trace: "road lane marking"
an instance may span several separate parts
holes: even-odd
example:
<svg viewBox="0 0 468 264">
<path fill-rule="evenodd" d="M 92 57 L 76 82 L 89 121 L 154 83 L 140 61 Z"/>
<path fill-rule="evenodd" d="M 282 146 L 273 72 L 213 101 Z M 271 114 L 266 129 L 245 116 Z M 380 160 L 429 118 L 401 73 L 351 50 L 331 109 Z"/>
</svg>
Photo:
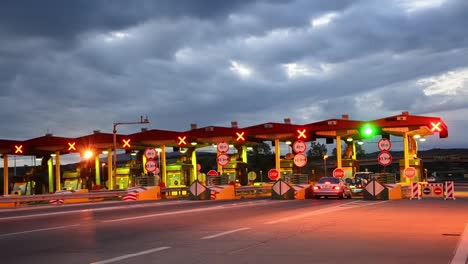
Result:
<svg viewBox="0 0 468 264">
<path fill-rule="evenodd" d="M 369 203 L 359 203 L 359 201 L 354 201 L 356 202 L 351 202 L 344 204 L 339 205 L 320 209 L 306 213 L 301 214 L 292 216 L 290 217 L 286 217 L 263 223 L 266 224 L 274 224 L 288 221 L 306 217 L 311 216 L 334 212 L 354 208 L 367 206 L 385 203 L 390 201 L 383 201 L 376 203 L 377 202 Z M 350 206 L 350 205 L 354 205 L 355 206 Z"/>
<path fill-rule="evenodd" d="M 105 260 L 89 263 L 92 264 L 103 264 L 110 263 L 126 259 L 143 255 L 150 254 L 156 252 L 165 250 L 170 248 L 172 247 L 158 247 L 160 248 L 156 248 L 139 252 L 130 254 L 128 254 L 113 258 Z"/>
<path fill-rule="evenodd" d="M 210 239 L 218 237 L 229 234 L 241 231 L 251 229 L 249 228 L 241 228 L 233 230 L 232 230 L 216 234 L 208 236 L 203 237 L 200 239 Z"/>
<path fill-rule="evenodd" d="M 12 233 L 0 234 L 0 237 L 10 236 L 24 234 L 38 232 L 54 230 L 58 229 L 62 229 L 72 227 L 78 226 L 81 224 L 76 224 L 74 225 L 60 226 L 48 228 L 38 229 L 25 231 L 17 232 Z"/>
<path fill-rule="evenodd" d="M 169 212 L 150 214 L 131 217 L 119 218 L 108 220 L 104 220 L 100 222 L 107 223 L 113 222 L 126 221 L 140 219 L 155 217 L 171 215 L 172 215 L 201 212 L 208 211 L 227 209 L 231 209 L 234 206 L 218 205 L 217 206 L 201 208 L 189 209 Z M 239 203 L 235 206 L 237 207 L 246 206 L 267 205 L 263 202 L 253 203 L 248 202 L 250 203 Z"/>
<path fill-rule="evenodd" d="M 203 208 L 191 209 L 183 210 L 168 212 L 160 213 L 145 215 L 136 216 L 132 217 L 120 218 L 108 220 L 103 220 L 104 223 L 115 222 L 132 220 L 162 216 L 173 215 L 180 214 L 196 212 L 210 211 L 213 210 L 224 209 L 224 208 L 220 206 L 217 206 L 213 207 Z"/>
<path fill-rule="evenodd" d="M 450 263 L 451 264 L 463 264 L 468 263 L 468 224 L 466 224 L 465 227 L 464 231 L 461 237 L 455 254 L 453 258 Z"/>
</svg>

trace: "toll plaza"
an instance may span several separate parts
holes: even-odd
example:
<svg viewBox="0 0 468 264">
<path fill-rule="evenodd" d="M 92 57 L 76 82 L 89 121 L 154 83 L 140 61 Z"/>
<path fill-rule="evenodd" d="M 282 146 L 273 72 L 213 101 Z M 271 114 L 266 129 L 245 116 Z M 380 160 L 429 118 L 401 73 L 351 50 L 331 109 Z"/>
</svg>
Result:
<svg viewBox="0 0 468 264">
<path fill-rule="evenodd" d="M 66 138 L 49 135 L 22 141 L 8 140 L 4 139 L 0 140 L 0 148 L 4 162 L 4 195 L 11 193 L 8 174 L 8 155 L 28 155 L 40 157 L 44 173 L 47 177 L 45 192 L 52 192 L 65 189 L 125 189 L 143 184 L 148 185 L 161 184 L 165 187 L 190 186 L 195 180 L 206 180 L 197 161 L 197 150 L 203 147 L 216 147 L 216 170 L 220 177 L 227 177 L 228 181 L 238 185 L 245 186 L 252 182 L 253 175 L 247 166 L 247 148 L 260 142 L 271 141 L 274 148 L 274 169 L 279 172 L 278 180 L 285 177 L 304 179 L 302 169 L 308 162 L 306 153 L 307 143 L 322 138 L 328 143 L 335 143 L 337 148 L 336 164 L 330 164 L 330 170 L 338 168 L 343 169 L 343 177 L 349 177 L 359 170 L 359 161 L 356 156 L 356 144 L 362 140 L 379 136 L 383 139 L 389 139 L 390 135 L 403 138 L 404 146 L 404 158 L 399 161 L 401 173 L 400 183 L 409 184 L 410 180 L 403 171 L 411 167 L 415 169 L 415 174 L 411 181 L 420 181 L 423 168 L 421 159 L 417 155 L 417 139 L 437 134 L 442 138 L 448 137 L 447 127 L 441 118 L 410 115 L 407 111 L 397 115 L 369 121 L 350 120 L 346 114 L 339 119 L 332 119 L 301 125 L 293 124 L 289 118 L 284 119 L 284 123 L 271 122 L 240 128 L 237 121 L 231 121 L 231 127 L 210 126 L 198 128 L 196 124 L 191 124 L 190 130 L 181 132 L 155 129 L 147 130 L 128 135 L 104 133 L 96 130 L 91 134 L 76 138 Z M 79 170 L 73 172 L 61 171 L 60 154 L 79 153 L 82 158 Z M 388 143 L 378 143 L 382 153 L 378 158 L 384 165 L 390 161 Z M 117 150 L 136 157 L 131 163 L 119 161 L 116 157 Z M 167 155 L 169 148 L 180 154 L 175 162 L 167 162 Z M 288 153 L 281 158 L 280 143 L 289 145 Z M 106 156 L 105 163 L 99 157 L 100 153 Z"/>
</svg>

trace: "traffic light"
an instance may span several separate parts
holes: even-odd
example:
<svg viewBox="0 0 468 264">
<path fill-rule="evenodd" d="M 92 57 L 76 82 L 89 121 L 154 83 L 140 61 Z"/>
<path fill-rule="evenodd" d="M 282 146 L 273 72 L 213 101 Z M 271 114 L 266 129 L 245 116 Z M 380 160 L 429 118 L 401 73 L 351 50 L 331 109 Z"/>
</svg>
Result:
<svg viewBox="0 0 468 264">
<path fill-rule="evenodd" d="M 359 130 L 361 137 L 366 138 L 371 138 L 377 135 L 381 134 L 380 128 L 377 127 L 370 123 L 365 123 L 367 124 L 362 125 Z"/>
<path fill-rule="evenodd" d="M 448 130 L 445 124 L 440 121 L 432 121 L 430 122 L 430 126 L 431 132 L 437 133 L 436 132 L 440 133 L 439 134 L 439 138 L 447 138 L 448 136 Z"/>
<path fill-rule="evenodd" d="M 296 136 L 298 140 L 301 140 L 306 141 L 307 139 L 307 130 L 305 129 L 297 129 L 296 132 Z"/>
<path fill-rule="evenodd" d="M 243 143 L 241 142 L 245 142 L 246 138 L 246 135 L 244 131 L 239 131 L 237 132 L 236 133 L 236 142 Z"/>
</svg>

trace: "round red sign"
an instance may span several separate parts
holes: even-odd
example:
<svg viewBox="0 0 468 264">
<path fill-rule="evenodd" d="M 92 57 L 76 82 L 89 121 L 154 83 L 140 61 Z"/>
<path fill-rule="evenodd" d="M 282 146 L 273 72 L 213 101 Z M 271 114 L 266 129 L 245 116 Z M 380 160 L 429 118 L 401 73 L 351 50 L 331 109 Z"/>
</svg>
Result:
<svg viewBox="0 0 468 264">
<path fill-rule="evenodd" d="M 157 163 L 154 160 L 151 159 L 147 160 L 147 161 L 145 165 L 145 169 L 149 172 L 151 173 L 156 171 L 157 167 Z"/>
<path fill-rule="evenodd" d="M 230 148 L 228 143 L 223 141 L 217 144 L 217 151 L 221 153 L 226 153 L 229 151 L 229 147 Z"/>
<path fill-rule="evenodd" d="M 206 175 L 209 176 L 218 176 L 218 172 L 215 170 L 211 170 L 207 172 Z"/>
<path fill-rule="evenodd" d="M 442 189 L 439 187 L 435 187 L 433 191 L 435 195 L 439 195 L 442 194 Z"/>
<path fill-rule="evenodd" d="M 299 153 L 294 156 L 294 164 L 298 167 L 304 167 L 307 163 L 307 155 L 306 157 L 303 153 Z"/>
<path fill-rule="evenodd" d="M 268 175 L 269 179 L 274 180 L 278 180 L 280 178 L 280 174 L 279 170 L 275 169 L 271 169 L 268 171 Z"/>
<path fill-rule="evenodd" d="M 379 164 L 383 166 L 387 166 L 391 164 L 392 162 L 392 157 L 390 153 L 386 151 L 382 151 L 378 156 L 378 160 Z"/>
<path fill-rule="evenodd" d="M 416 176 L 416 169 L 412 167 L 407 167 L 409 168 L 404 169 L 404 176 L 406 176 L 408 178 L 412 178 Z"/>
<path fill-rule="evenodd" d="M 217 158 L 217 162 L 220 166 L 224 166 L 228 164 L 230 161 L 230 157 L 226 154 L 220 154 Z"/>
<path fill-rule="evenodd" d="M 293 149 L 295 153 L 302 153 L 306 151 L 307 147 L 307 146 L 305 142 L 301 140 L 298 140 L 293 143 Z"/>
<path fill-rule="evenodd" d="M 333 171 L 333 177 L 339 178 L 343 178 L 345 175 L 345 171 L 341 168 L 335 168 Z"/>
</svg>

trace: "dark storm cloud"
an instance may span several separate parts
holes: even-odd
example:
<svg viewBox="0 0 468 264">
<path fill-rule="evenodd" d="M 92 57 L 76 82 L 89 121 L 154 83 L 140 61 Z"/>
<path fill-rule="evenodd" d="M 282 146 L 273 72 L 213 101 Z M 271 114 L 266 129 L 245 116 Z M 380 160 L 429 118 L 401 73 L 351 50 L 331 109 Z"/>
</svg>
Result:
<svg viewBox="0 0 468 264">
<path fill-rule="evenodd" d="M 298 123 L 308 123 L 331 118 L 338 118 L 346 112 L 353 119 L 374 119 L 408 110 L 416 114 L 448 114 L 452 116 L 468 108 L 468 96 L 458 84 L 446 84 L 447 78 L 441 76 L 452 71 L 457 72 L 452 78 L 462 79 L 468 60 L 468 38 L 465 28 L 468 23 L 468 3 L 464 1 L 444 1 L 441 6 L 409 12 L 397 1 L 311 1 L 307 0 L 285 1 L 109 1 L 3 1 L 0 5 L 0 33 L 4 36 L 0 48 L 0 114 L 2 138 L 31 138 L 50 132 L 64 136 L 81 136 L 98 129 L 109 133 L 112 122 L 135 120 L 141 115 L 149 115 L 151 128 L 185 130 L 194 122 L 200 126 L 217 125 L 229 126 L 231 120 L 237 120 L 242 127 L 271 121 L 280 122 L 287 117 Z M 440 87 L 451 87 L 451 91 L 432 89 L 429 94 L 426 85 L 417 84 L 423 78 L 436 79 Z M 313 21 L 327 14 L 333 14 L 328 24 L 314 26 Z M 121 132 L 135 133 L 136 127 L 122 127 Z"/>
</svg>

